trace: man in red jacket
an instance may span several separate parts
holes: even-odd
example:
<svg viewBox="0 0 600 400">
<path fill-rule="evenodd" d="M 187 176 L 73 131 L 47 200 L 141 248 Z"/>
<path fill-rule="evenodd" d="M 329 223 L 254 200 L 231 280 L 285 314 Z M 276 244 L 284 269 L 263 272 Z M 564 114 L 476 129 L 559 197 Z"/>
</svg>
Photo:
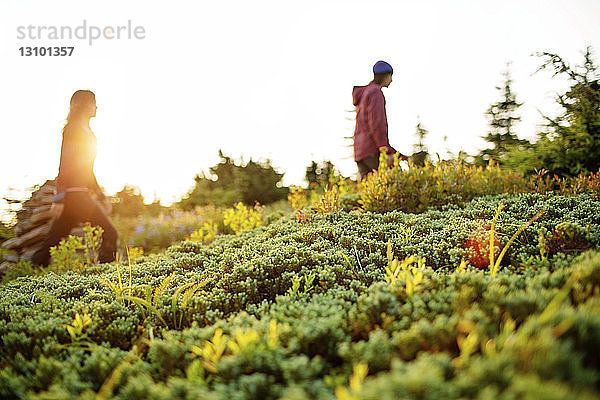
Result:
<svg viewBox="0 0 600 400">
<path fill-rule="evenodd" d="M 357 163 L 361 180 L 370 172 L 378 169 L 380 151 L 386 151 L 388 156 L 388 164 L 391 165 L 396 150 L 389 144 L 387 120 L 385 106 L 385 100 L 381 87 L 388 87 L 392 81 L 393 68 L 386 61 L 378 61 L 373 67 L 374 78 L 367 86 L 355 86 L 353 90 L 353 103 L 356 107 L 356 126 L 354 134 L 354 159 Z M 403 155 L 399 155 L 402 160 L 408 159 Z"/>
</svg>

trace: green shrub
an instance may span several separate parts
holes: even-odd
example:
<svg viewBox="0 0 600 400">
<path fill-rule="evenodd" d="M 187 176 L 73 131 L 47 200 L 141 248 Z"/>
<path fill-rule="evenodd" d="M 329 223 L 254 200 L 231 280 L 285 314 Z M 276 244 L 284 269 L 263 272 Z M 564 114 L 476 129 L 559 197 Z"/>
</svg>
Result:
<svg viewBox="0 0 600 400">
<path fill-rule="evenodd" d="M 383 153 L 379 169 L 369 175 L 359 184 L 361 206 L 367 211 L 384 212 L 398 210 L 409 212 L 422 212 L 428 208 L 440 206 L 447 204 L 461 204 L 478 196 L 502 193 L 513 193 L 524 191 L 527 182 L 518 173 L 501 169 L 498 165 L 491 162 L 487 167 L 466 166 L 460 159 L 456 161 L 441 161 L 434 165 L 427 163 L 423 168 L 411 164 L 407 170 L 402 170 L 397 155 L 393 167 L 388 167 Z"/>
<path fill-rule="evenodd" d="M 128 218 L 120 217 L 114 218 L 115 225 L 118 231 L 122 247 L 130 246 L 141 247 L 147 252 L 156 252 L 165 249 L 175 243 L 183 240 L 201 226 L 205 222 L 216 219 L 218 221 L 222 211 L 213 207 L 205 207 L 191 211 L 171 210 L 155 217 L 146 215 L 142 215 L 135 218 Z"/>
<path fill-rule="evenodd" d="M 293 217 L 281 218 L 267 226 L 217 238 L 209 245 L 186 240 L 160 254 L 141 257 L 127 267 L 117 263 L 87 266 L 79 273 L 72 271 L 17 278 L 0 286 L 0 398 L 91 398 L 99 392 L 106 398 L 230 398 L 249 399 L 308 398 L 333 399 L 336 393 L 358 398 L 514 398 L 542 396 L 593 398 L 599 395 L 600 367 L 596 354 L 600 339 L 600 253 L 593 251 L 577 256 L 584 247 L 555 246 L 544 267 L 525 266 L 521 259 L 540 255 L 540 236 L 559 232 L 560 243 L 582 243 L 597 249 L 600 243 L 600 203 L 586 195 L 568 196 L 524 194 L 479 197 L 462 206 L 451 205 L 417 214 L 337 211 L 321 214 L 307 210 L 311 220 L 301 224 Z M 496 276 L 463 263 L 466 241 L 472 231 L 491 222 L 500 202 L 506 204 L 495 224 L 502 245 L 541 208 L 547 212 L 527 228 L 510 247 Z M 90 347 L 77 349 L 66 326 L 74 326 L 73 315 L 85 312 L 90 318 L 82 332 Z M 394 272 L 394 261 L 411 256 L 424 257 L 427 268 L 405 268 L 386 281 L 386 268 Z M 203 287 L 185 293 L 201 281 Z M 406 282 L 417 277 L 419 282 L 410 286 Z M 297 290 L 286 293 L 298 281 Z"/>
<path fill-rule="evenodd" d="M 89 266 L 98 262 L 98 252 L 103 231 L 102 227 L 95 227 L 88 225 L 83 227 L 84 237 L 74 236 L 69 236 L 65 239 L 61 240 L 59 244 L 50 248 L 50 253 L 52 260 L 50 268 L 57 271 L 70 270 L 74 270 L 81 271 L 84 267 Z"/>
<path fill-rule="evenodd" d="M 223 224 L 236 234 L 237 234 L 243 231 L 256 228 L 262 225 L 262 214 L 265 208 L 255 204 L 253 208 L 245 206 L 243 203 L 239 202 L 232 208 L 225 211 L 223 215 Z"/>
</svg>

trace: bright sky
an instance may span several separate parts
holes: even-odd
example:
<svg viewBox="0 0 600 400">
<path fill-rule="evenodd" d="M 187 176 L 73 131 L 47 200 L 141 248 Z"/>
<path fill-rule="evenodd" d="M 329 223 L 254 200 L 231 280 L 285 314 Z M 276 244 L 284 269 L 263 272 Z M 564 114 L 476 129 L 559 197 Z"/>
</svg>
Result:
<svg viewBox="0 0 600 400">
<path fill-rule="evenodd" d="M 464 150 L 471 153 L 483 148 L 487 124 L 484 111 L 499 98 L 495 86 L 501 84 L 506 61 L 512 61 L 513 90 L 525 105 L 521 108 L 522 122 L 517 129 L 521 137 L 533 138 L 542 120 L 539 111 L 552 115 L 556 110 L 552 96 L 566 86 L 548 73 L 533 74 L 541 60 L 530 55 L 538 50 L 556 52 L 575 65 L 588 44 L 600 53 L 600 0 L 480 1 L 209 1 L 50 1 L 3 0 L 0 4 L 0 136 L 0 196 L 57 176 L 62 129 L 70 97 L 77 88 L 95 91 L 99 110 L 92 124 L 99 146 L 95 170 L 99 182 L 111 195 L 127 184 L 139 185 L 147 202 L 159 197 L 165 205 L 179 199 L 193 184 L 193 176 L 218 162 L 218 149 L 235 158 L 271 159 L 275 167 L 285 173 L 284 184 L 303 184 L 304 170 L 311 160 L 331 160 L 346 176 L 357 173 L 348 138 L 353 132 L 351 86 L 368 84 L 373 63 L 381 58 L 394 65 L 394 81 L 385 91 L 391 144 L 404 153 L 411 153 L 417 116 L 431 133 L 427 141 L 431 153 Z M 18 26 L 81 26 L 85 19 L 88 26 L 114 27 L 131 23 L 144 29 L 145 39 L 96 40 L 91 46 L 87 40 L 36 39 L 18 39 Z M 75 46 L 72 57 L 21 57 L 20 46 Z"/>
</svg>

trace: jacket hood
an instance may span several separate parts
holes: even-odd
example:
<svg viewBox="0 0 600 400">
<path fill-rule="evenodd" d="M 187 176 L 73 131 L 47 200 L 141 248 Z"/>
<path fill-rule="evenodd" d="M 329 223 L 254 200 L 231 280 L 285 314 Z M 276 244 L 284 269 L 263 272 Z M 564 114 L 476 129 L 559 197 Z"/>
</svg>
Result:
<svg viewBox="0 0 600 400">
<path fill-rule="evenodd" d="M 353 105 L 356 106 L 360 103 L 362 97 L 367 86 L 354 86 L 352 94 L 353 96 Z"/>
<path fill-rule="evenodd" d="M 353 105 L 356 106 L 359 104 L 364 94 L 368 89 L 370 87 L 373 85 L 378 85 L 372 82 L 367 85 L 363 86 L 354 86 L 353 91 Z"/>
</svg>

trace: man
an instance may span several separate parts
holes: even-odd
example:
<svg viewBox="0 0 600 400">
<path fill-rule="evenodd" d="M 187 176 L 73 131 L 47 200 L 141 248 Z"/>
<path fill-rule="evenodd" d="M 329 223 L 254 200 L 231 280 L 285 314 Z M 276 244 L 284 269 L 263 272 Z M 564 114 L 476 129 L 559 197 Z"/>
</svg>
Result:
<svg viewBox="0 0 600 400">
<path fill-rule="evenodd" d="M 386 61 L 378 61 L 373 67 L 374 78 L 367 86 L 355 86 L 353 90 L 353 103 L 356 107 L 356 126 L 354 136 L 354 158 L 359 169 L 360 179 L 366 178 L 367 174 L 378 169 L 380 152 L 385 151 L 388 157 L 388 165 L 392 164 L 396 150 L 389 144 L 387 120 L 385 106 L 385 100 L 381 87 L 388 87 L 392 81 L 393 68 Z M 402 160 L 408 159 L 403 155 L 399 155 Z"/>
</svg>

